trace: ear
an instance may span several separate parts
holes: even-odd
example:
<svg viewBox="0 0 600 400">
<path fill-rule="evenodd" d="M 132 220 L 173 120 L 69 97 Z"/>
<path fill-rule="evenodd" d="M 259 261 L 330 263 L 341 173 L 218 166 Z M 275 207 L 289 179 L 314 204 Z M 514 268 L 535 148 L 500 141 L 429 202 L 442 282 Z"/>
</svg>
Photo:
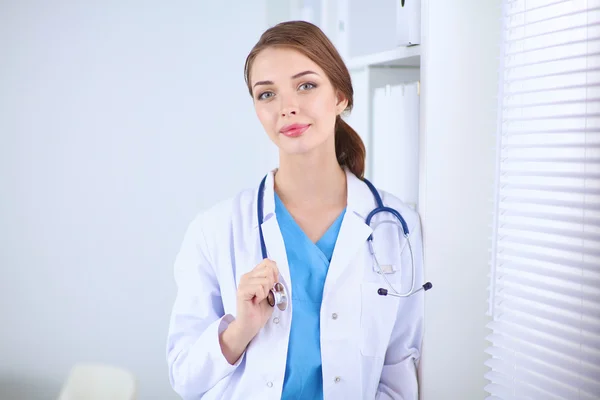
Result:
<svg viewBox="0 0 600 400">
<path fill-rule="evenodd" d="M 337 102 L 336 103 L 336 115 L 340 115 L 347 107 L 348 105 L 348 101 L 342 92 L 338 90 L 338 91 L 335 92 L 337 93 L 336 98 Z"/>
</svg>

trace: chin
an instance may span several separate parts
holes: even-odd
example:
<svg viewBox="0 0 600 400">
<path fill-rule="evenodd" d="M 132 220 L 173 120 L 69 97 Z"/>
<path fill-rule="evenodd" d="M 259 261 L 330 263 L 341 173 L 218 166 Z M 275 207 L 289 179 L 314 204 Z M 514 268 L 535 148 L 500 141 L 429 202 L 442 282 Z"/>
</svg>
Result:
<svg viewBox="0 0 600 400">
<path fill-rule="evenodd" d="M 281 137 L 277 144 L 281 153 L 291 155 L 300 155 L 312 153 L 322 147 L 327 145 L 327 140 L 323 138 L 318 138 L 313 135 L 305 135 L 295 138 Z"/>
<path fill-rule="evenodd" d="M 309 154 L 313 148 L 304 146 L 280 146 L 280 150 L 283 154 L 292 155 L 296 155 Z"/>
</svg>

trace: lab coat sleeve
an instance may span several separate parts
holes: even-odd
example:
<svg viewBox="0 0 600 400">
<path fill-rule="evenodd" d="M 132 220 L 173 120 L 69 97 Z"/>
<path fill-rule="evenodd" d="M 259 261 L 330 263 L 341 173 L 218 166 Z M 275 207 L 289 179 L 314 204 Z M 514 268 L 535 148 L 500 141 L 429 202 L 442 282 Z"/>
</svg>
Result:
<svg viewBox="0 0 600 400">
<path fill-rule="evenodd" d="M 396 320 L 387 350 L 376 396 L 377 400 L 385 400 L 390 399 L 417 400 L 419 396 L 419 391 L 417 375 L 417 368 L 420 360 L 423 332 L 424 300 L 424 291 L 421 291 L 401 301 Z M 418 218 L 410 237 L 414 258 L 416 274 L 416 287 L 423 284 L 423 251 L 420 221 Z M 407 260 L 410 264 L 410 253 Z"/>
<path fill-rule="evenodd" d="M 175 260 L 174 271 L 177 292 L 171 316 L 167 342 L 167 359 L 170 383 L 175 391 L 184 399 L 199 399 L 214 386 L 233 372 L 244 358 L 243 354 L 234 366 L 229 364 L 222 353 L 218 337 L 234 319 L 230 314 L 225 315 L 218 281 L 210 257 L 200 218 L 196 218 L 189 226 Z"/>
</svg>

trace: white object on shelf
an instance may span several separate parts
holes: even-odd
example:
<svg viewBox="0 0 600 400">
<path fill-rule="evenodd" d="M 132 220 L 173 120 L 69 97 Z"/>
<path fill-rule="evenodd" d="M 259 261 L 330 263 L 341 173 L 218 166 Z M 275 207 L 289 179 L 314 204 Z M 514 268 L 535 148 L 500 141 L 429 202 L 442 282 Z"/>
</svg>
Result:
<svg viewBox="0 0 600 400">
<path fill-rule="evenodd" d="M 407 203 L 418 204 L 419 166 L 418 158 L 419 150 L 419 107 L 418 82 L 404 84 L 389 85 L 375 89 L 373 97 L 373 127 L 371 160 L 372 170 L 372 177 L 374 185 L 391 193 Z"/>
<path fill-rule="evenodd" d="M 362 57 L 389 51 L 397 48 L 415 45 L 420 43 L 421 17 L 421 0 L 379 0 L 375 3 L 362 0 L 333 0 L 328 2 L 323 1 L 321 26 L 330 36 L 345 60 L 351 60 L 357 57 Z M 333 19 L 332 14 L 338 15 Z"/>
<path fill-rule="evenodd" d="M 130 371 L 116 366 L 101 364 L 88 364 L 80 363 L 73 367 L 62 389 L 58 400 L 135 400 L 137 395 L 137 386 L 135 377 Z"/>
<path fill-rule="evenodd" d="M 419 44 L 421 43 L 421 0 L 398 0 L 396 3 L 396 40 L 398 46 L 407 46 Z"/>
</svg>

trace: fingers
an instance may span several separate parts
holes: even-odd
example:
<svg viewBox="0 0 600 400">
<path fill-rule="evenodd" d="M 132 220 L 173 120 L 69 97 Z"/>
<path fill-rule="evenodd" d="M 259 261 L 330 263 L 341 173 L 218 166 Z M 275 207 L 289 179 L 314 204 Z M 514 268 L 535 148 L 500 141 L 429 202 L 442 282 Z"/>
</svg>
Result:
<svg viewBox="0 0 600 400">
<path fill-rule="evenodd" d="M 256 303 L 263 301 L 267 296 L 269 292 L 269 288 L 264 285 L 260 283 L 248 283 L 241 285 L 238 289 L 238 296 L 247 301 L 255 299 Z"/>
<path fill-rule="evenodd" d="M 275 262 L 271 260 L 267 259 L 265 259 L 255 267 L 254 271 L 261 271 L 261 273 L 271 274 L 275 283 L 279 280 L 279 271 Z"/>
<path fill-rule="evenodd" d="M 270 260 L 266 259 L 260 263 L 252 270 L 243 276 L 242 275 L 242 279 L 248 279 L 258 277 L 267 277 L 273 280 L 273 283 L 279 281 L 279 272 L 275 262 Z"/>
<path fill-rule="evenodd" d="M 273 287 L 275 283 L 272 278 L 273 277 L 254 277 L 256 278 L 251 278 L 248 282 L 249 285 L 254 286 L 261 286 L 263 290 L 262 289 L 261 296 L 257 296 L 257 301 L 261 301 L 265 298 L 266 298 L 269 292 Z M 263 292 L 264 293 L 264 297 L 262 297 Z"/>
<path fill-rule="evenodd" d="M 241 277 L 240 283 L 238 289 L 238 295 L 245 300 L 253 300 L 256 296 L 256 301 L 259 302 L 263 301 L 268 295 L 270 290 L 279 280 L 279 271 L 274 261 L 268 259 L 264 259 L 252 270 Z"/>
</svg>

